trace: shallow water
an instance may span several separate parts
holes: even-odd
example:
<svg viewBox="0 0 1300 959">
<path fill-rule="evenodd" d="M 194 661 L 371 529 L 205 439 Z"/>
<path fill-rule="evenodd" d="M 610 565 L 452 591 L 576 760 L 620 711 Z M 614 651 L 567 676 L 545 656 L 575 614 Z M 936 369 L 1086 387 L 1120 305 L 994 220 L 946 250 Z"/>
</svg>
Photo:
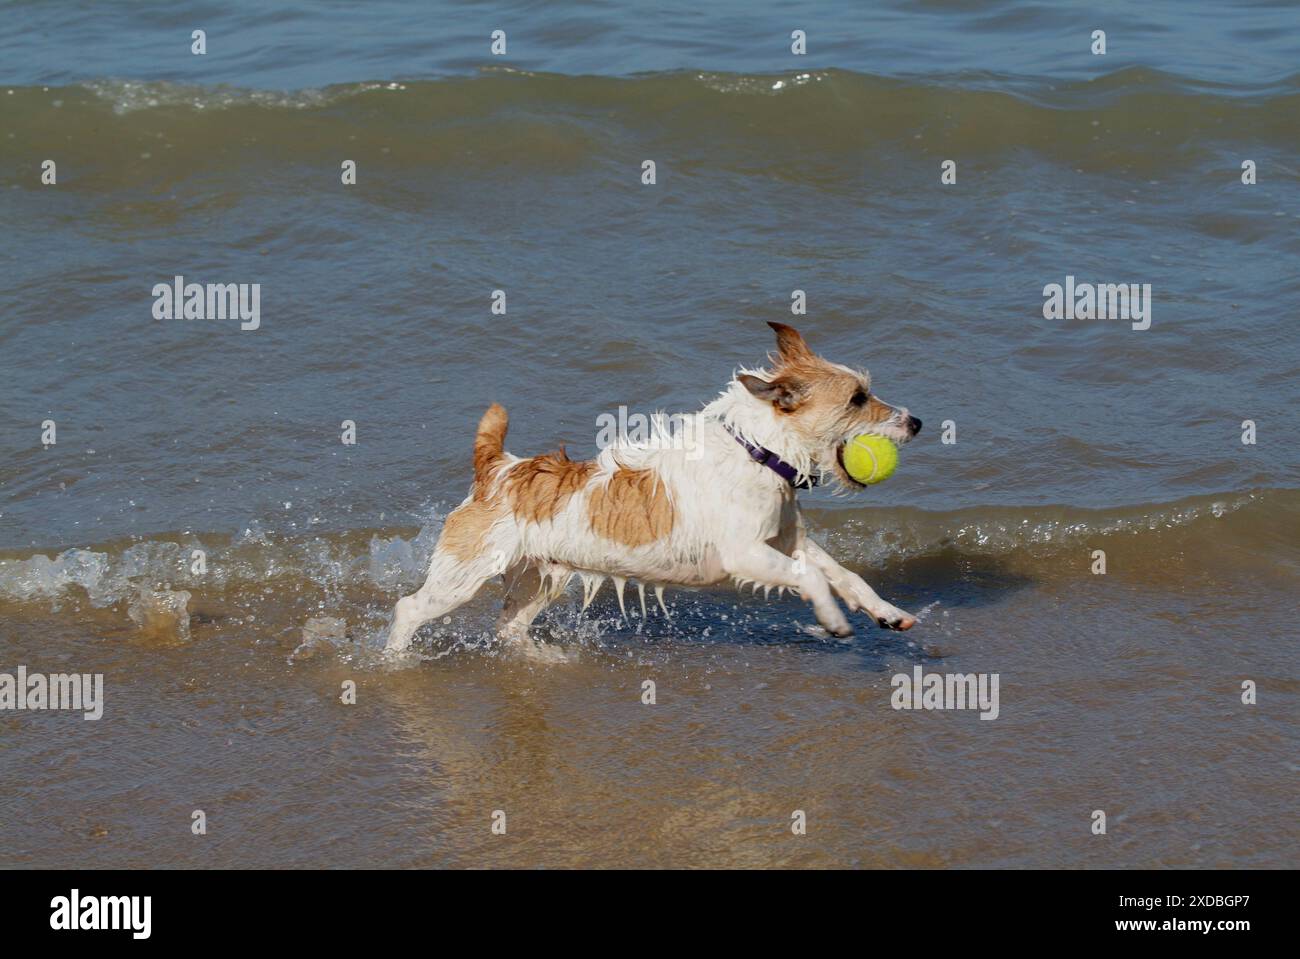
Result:
<svg viewBox="0 0 1300 959">
<path fill-rule="evenodd" d="M 0 865 L 1035 865 L 1280 866 L 1297 864 L 1295 601 L 1300 559 L 1297 151 L 1300 147 L 1299 20 L 1287 5 L 1085 4 L 681 5 L 338 5 L 279 3 L 208 7 L 8 3 L 0 20 L 0 670 L 104 672 L 105 717 L 0 711 Z M 669 594 L 670 613 L 621 620 L 609 591 L 584 615 L 574 594 L 538 626 L 572 661 L 552 668 L 511 659 L 489 638 L 498 585 L 428 634 L 418 661 L 397 669 L 374 654 L 394 599 L 419 581 L 444 515 L 466 492 L 473 423 L 491 400 L 511 409 L 511 451 L 593 454 L 602 415 L 695 409 L 771 347 L 766 320 L 792 321 L 830 358 L 870 368 L 880 394 L 926 420 L 893 478 L 855 498 L 803 497 L 827 548 L 922 622 L 906 635 L 859 626 L 851 642 L 821 639 L 798 601 L 715 591 Z M 1001 713 L 893 711 L 890 678 L 914 668 L 1001 675 Z M 155 320 L 151 289 L 179 274 L 197 282 L 261 283 L 261 328 L 242 332 L 238 320 Z M 1152 284 L 1152 321 L 1044 319 L 1044 285 L 1078 281 Z M 306 623 L 340 619 L 346 633 L 303 640 Z M 488 33 L 507 29 L 509 56 L 487 55 Z M 809 56 L 788 54 L 793 28 L 809 31 Z M 208 55 L 188 54 L 193 28 L 208 30 Z M 1107 56 L 1087 53 L 1095 28 L 1108 30 Z M 188 832 L 192 810 L 208 812 L 208 836 Z M 793 289 L 807 291 L 808 315 L 790 317 Z M 790 835 L 792 810 L 808 813 L 808 836 Z M 1260 684 L 1258 706 L 1239 702 L 1246 679 Z M 939 184 L 942 160 L 958 161 L 957 183 Z M 1096 808 L 1109 816 L 1106 838 L 1088 831 Z M 57 160 L 57 186 L 39 182 L 45 158 Z M 358 683 L 356 706 L 338 703 L 344 680 Z M 339 183 L 344 159 L 357 161 L 357 185 Z M 492 290 L 507 291 L 507 315 L 491 314 Z M 656 160 L 657 184 L 640 184 L 642 160 Z M 488 830 L 495 809 L 508 814 L 507 836 Z M 1241 184 L 1241 160 L 1257 163 L 1258 183 Z M 357 444 L 340 443 L 342 421 L 356 422 Z"/>
</svg>

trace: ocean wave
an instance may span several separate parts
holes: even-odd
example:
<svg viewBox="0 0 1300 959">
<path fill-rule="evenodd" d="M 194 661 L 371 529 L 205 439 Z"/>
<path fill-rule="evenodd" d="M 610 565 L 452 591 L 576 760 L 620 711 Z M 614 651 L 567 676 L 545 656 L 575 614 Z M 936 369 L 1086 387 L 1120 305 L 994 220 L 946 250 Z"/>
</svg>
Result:
<svg viewBox="0 0 1300 959">
<path fill-rule="evenodd" d="M 1103 550 L 1109 558 L 1142 572 L 1157 574 L 1175 564 L 1217 568 L 1230 575 L 1234 566 L 1271 565 L 1281 576 L 1294 577 L 1300 569 L 1300 489 L 1259 489 L 1186 498 L 1178 501 L 1095 509 L 1051 505 L 1024 507 L 984 506 L 941 513 L 905 508 L 837 510 L 828 517 L 826 536 L 837 546 L 836 555 L 859 564 L 884 564 L 910 557 L 947 553 L 968 558 L 996 558 L 1007 561 L 1025 572 L 1045 577 L 1089 567 L 1092 550 Z"/>
<path fill-rule="evenodd" d="M 1158 583 L 1163 572 L 1196 564 L 1226 578 L 1237 568 L 1254 576 L 1258 566 L 1293 580 L 1300 571 L 1300 489 L 1262 489 L 1146 505 L 1090 510 L 1051 506 L 970 508 L 945 513 L 906 509 L 854 509 L 811 512 L 810 525 L 834 555 L 850 567 L 904 571 L 908 565 L 946 555 L 950 569 L 994 559 L 1020 575 L 1054 580 L 1088 570 L 1095 549 L 1106 551 L 1110 565 L 1129 581 Z M 179 596 L 198 604 L 232 602 L 250 610 L 264 597 L 282 607 L 290 596 L 318 612 L 346 601 L 385 611 L 394 597 L 421 582 L 443 518 L 437 515 L 421 528 L 352 530 L 304 538 L 283 536 L 252 526 L 236 537 L 192 534 L 0 558 L 0 610 L 34 606 L 52 611 L 119 608 L 139 622 L 161 609 L 175 615 Z"/>
<path fill-rule="evenodd" d="M 1270 86 L 1226 87 L 1134 66 L 1089 80 L 1053 81 L 980 73 L 892 78 L 835 69 L 762 75 L 689 71 L 624 77 L 572 76 L 490 69 L 472 77 L 364 82 L 287 92 L 111 79 L 63 87 L 12 87 L 0 93 L 8 133 L 0 173 L 30 187 L 24 145 L 56 141 L 69 168 L 146 181 L 170 156 L 188 177 L 272 153 L 279 162 L 336 163 L 344 146 L 385 166 L 490 173 L 496 168 L 522 165 L 561 171 L 624 156 L 632 146 L 652 146 L 657 154 L 760 172 L 793 164 L 817 167 L 820 175 L 860 175 L 860 165 L 940 152 L 970 159 L 1032 155 L 1073 168 L 1196 167 L 1222 159 L 1217 152 L 1247 141 L 1254 150 L 1293 155 L 1300 144 L 1300 73 Z"/>
</svg>

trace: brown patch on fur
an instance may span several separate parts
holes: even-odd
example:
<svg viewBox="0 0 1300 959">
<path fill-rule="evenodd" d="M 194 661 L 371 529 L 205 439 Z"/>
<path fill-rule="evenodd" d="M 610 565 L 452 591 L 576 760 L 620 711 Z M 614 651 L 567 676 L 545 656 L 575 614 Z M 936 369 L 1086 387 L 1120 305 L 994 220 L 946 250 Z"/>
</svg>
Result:
<svg viewBox="0 0 1300 959">
<path fill-rule="evenodd" d="M 895 414 L 895 409 L 872 395 L 865 407 L 865 413 L 868 423 L 877 424 L 885 421 Z"/>
<path fill-rule="evenodd" d="M 796 329 L 785 324 L 769 321 L 768 325 L 774 330 L 777 336 L 778 352 L 782 360 L 787 363 L 813 359 L 815 355 L 802 336 Z"/>
<path fill-rule="evenodd" d="M 780 359 L 767 382 L 752 376 L 741 376 L 741 381 L 752 394 L 771 403 L 775 411 L 794 430 L 813 443 L 870 429 L 889 420 L 897 411 L 870 393 L 870 382 L 868 376 L 831 363 L 811 352 L 802 338 L 793 328 L 773 323 L 778 339 Z M 868 394 L 867 402 L 861 405 L 850 402 L 858 391 Z"/>
<path fill-rule="evenodd" d="M 567 503 L 572 496 L 583 488 L 595 469 L 595 463 L 588 461 L 571 461 L 562 448 L 558 453 L 544 455 L 523 460 L 511 467 L 504 480 L 504 487 L 514 515 L 524 521 L 540 522 L 553 518 Z"/>
<path fill-rule="evenodd" d="M 769 382 L 771 397 L 779 413 L 795 413 L 805 406 L 838 415 L 855 391 L 869 389 L 869 384 L 860 376 L 825 360 L 814 353 L 797 330 L 784 324 L 769 322 L 777 337 L 779 361 Z M 859 419 L 868 416 L 873 405 L 889 410 L 872 397 L 865 408 L 857 411 Z M 754 385 L 745 384 L 758 395 Z"/>
<path fill-rule="evenodd" d="M 462 562 L 468 562 L 481 555 L 486 534 L 498 515 L 494 505 L 477 499 L 456 509 L 447 517 L 437 546 L 437 550 L 446 550 Z"/>
<path fill-rule="evenodd" d="M 674 513 L 662 480 L 653 470 L 631 470 L 619 468 L 611 477 L 609 481 L 593 490 L 588 505 L 588 514 L 593 531 L 602 537 L 630 547 L 646 545 L 667 536 L 674 526 Z"/>
<path fill-rule="evenodd" d="M 816 357 L 805 360 L 782 363 L 770 382 L 781 398 L 774 405 L 778 413 L 796 413 L 806 408 L 838 412 L 848 404 L 848 399 L 861 385 L 859 378 Z"/>
</svg>

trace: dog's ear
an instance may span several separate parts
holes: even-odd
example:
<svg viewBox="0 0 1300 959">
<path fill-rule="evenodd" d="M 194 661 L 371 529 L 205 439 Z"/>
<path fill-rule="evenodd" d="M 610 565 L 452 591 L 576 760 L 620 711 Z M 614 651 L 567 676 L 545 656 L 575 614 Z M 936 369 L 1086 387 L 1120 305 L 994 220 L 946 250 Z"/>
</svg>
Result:
<svg viewBox="0 0 1300 959">
<path fill-rule="evenodd" d="M 792 327 L 781 323 L 769 321 L 768 325 L 775 331 L 777 338 L 777 344 L 778 352 L 782 360 L 789 363 L 812 359 L 814 355 L 799 332 Z"/>
<path fill-rule="evenodd" d="M 741 374 L 738 378 L 750 393 L 761 400 L 769 402 L 782 411 L 791 412 L 800 406 L 804 398 L 805 390 L 801 384 L 788 377 L 779 377 L 769 382 L 751 374 Z"/>
</svg>

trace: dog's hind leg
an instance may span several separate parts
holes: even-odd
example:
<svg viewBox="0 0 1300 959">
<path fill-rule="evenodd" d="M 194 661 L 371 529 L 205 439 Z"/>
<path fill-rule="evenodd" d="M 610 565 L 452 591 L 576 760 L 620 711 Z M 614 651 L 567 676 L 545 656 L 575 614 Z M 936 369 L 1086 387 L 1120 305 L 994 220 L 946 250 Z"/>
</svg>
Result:
<svg viewBox="0 0 1300 959">
<path fill-rule="evenodd" d="M 529 562 L 521 562 L 505 574 L 507 594 L 497 626 L 498 636 L 531 658 L 560 660 L 564 658 L 560 650 L 550 650 L 535 641 L 529 634 L 529 626 L 543 610 L 563 593 L 573 574 L 571 570 L 547 564 L 541 567 Z"/>
<path fill-rule="evenodd" d="M 521 561 L 503 575 L 506 587 L 506 596 L 497 625 L 498 636 L 503 639 L 515 639 L 525 637 L 532 622 L 551 601 L 551 586 L 543 578 L 536 564 Z"/>
<path fill-rule="evenodd" d="M 465 563 L 443 554 L 435 554 L 426 583 L 414 593 L 399 600 L 395 606 L 392 624 L 385 648 L 389 651 L 401 652 L 410 644 L 417 630 L 426 623 L 449 613 L 472 598 L 482 585 L 498 571 L 498 564 L 494 563 L 491 556 Z"/>
<path fill-rule="evenodd" d="M 507 515 L 503 520 L 486 504 L 468 501 L 448 516 L 431 562 L 425 583 L 418 591 L 397 601 L 385 648 L 388 652 L 400 652 L 409 646 L 419 628 L 430 620 L 447 614 L 472 598 L 487 580 L 503 571 L 516 560 L 518 533 Z"/>
</svg>

